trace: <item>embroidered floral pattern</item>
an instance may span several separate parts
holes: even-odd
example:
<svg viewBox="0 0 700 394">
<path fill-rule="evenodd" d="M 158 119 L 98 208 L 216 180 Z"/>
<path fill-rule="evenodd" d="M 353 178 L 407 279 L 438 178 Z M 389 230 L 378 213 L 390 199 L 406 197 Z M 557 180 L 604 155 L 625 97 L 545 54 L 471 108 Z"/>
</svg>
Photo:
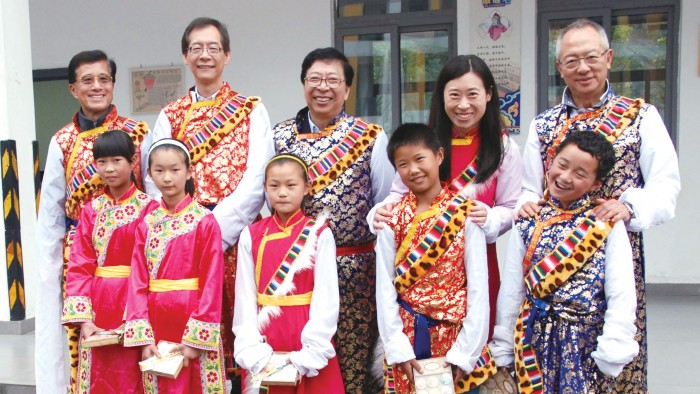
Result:
<svg viewBox="0 0 700 394">
<path fill-rule="evenodd" d="M 124 344 L 125 347 L 146 345 L 155 343 L 153 331 L 150 322 L 145 319 L 139 319 L 135 320 L 130 320 L 125 323 Z"/>
<path fill-rule="evenodd" d="M 61 319 L 62 323 L 75 323 L 91 321 L 94 319 L 94 315 L 92 305 L 91 298 L 86 296 L 70 296 L 65 299 Z"/>
<path fill-rule="evenodd" d="M 183 335 L 182 342 L 196 348 L 204 350 L 217 350 L 220 342 L 220 323 L 214 323 L 204 322 L 191 318 L 188 321 L 186 329 Z"/>
<path fill-rule="evenodd" d="M 158 393 L 158 381 L 157 376 L 151 373 L 145 372 L 144 371 L 143 375 L 143 384 L 145 393 L 154 394 Z"/>
<path fill-rule="evenodd" d="M 91 349 L 82 347 L 82 339 L 81 341 L 80 352 L 80 356 L 78 368 L 78 376 L 77 387 L 78 393 L 83 394 L 90 394 L 90 382 L 92 359 Z"/>
<path fill-rule="evenodd" d="M 119 228 L 129 224 L 138 219 L 141 211 L 150 201 L 149 197 L 144 193 L 138 191 L 129 198 L 119 202 L 115 202 L 109 195 L 102 195 L 94 199 L 91 203 L 93 208 L 97 214 L 97 220 L 101 226 L 95 226 L 93 233 L 93 243 L 97 256 L 97 263 L 99 267 L 103 266 L 106 258 L 106 251 L 113 233 Z"/>
<path fill-rule="evenodd" d="M 223 393 L 225 389 L 225 376 L 221 356 L 223 353 L 222 343 L 218 343 L 214 350 L 203 351 L 200 357 L 200 374 L 203 393 Z"/>
<path fill-rule="evenodd" d="M 150 279 L 157 279 L 157 274 L 168 244 L 172 240 L 195 229 L 200 220 L 205 216 L 211 214 L 209 210 L 198 204 L 193 200 L 190 204 L 177 214 L 171 215 L 162 207 L 155 210 L 146 216 L 145 220 L 148 225 L 149 229 L 146 241 L 147 247 L 145 252 L 147 265 Z M 188 224 L 183 218 L 191 214 L 192 218 Z"/>
</svg>

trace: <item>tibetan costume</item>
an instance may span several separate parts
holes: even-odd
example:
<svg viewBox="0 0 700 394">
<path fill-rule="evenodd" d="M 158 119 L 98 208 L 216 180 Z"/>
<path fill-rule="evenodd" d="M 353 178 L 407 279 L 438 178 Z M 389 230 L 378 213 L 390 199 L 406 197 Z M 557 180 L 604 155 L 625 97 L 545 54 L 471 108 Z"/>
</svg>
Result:
<svg viewBox="0 0 700 394">
<path fill-rule="evenodd" d="M 614 379 L 637 354 L 639 347 L 635 339 L 635 312 L 636 302 L 631 248 L 624 225 L 621 221 L 614 225 L 596 220 L 587 195 L 570 204 L 567 210 L 561 208 L 561 204 L 552 197 L 541 210 L 537 218 L 519 219 L 516 223 L 517 232 L 512 235 L 497 307 L 498 323 L 491 347 L 499 365 L 507 365 L 513 362 L 514 347 L 516 378 L 521 393 L 609 393 L 614 391 Z"/>
<path fill-rule="evenodd" d="M 185 96 L 169 104 L 161 111 L 152 134 L 145 144 L 145 153 L 152 143 L 163 138 L 173 138 L 184 142 L 190 151 L 195 189 L 194 200 L 213 211 L 221 229 L 225 254 L 225 270 L 222 331 L 228 370 L 232 370 L 233 342 L 231 323 L 233 316 L 235 272 L 236 266 L 236 243 L 243 228 L 253 221 L 259 213 L 264 201 L 263 179 L 265 164 L 274 155 L 268 114 L 259 97 L 244 97 L 233 91 L 227 83 L 211 98 L 201 98 L 193 87 Z M 152 181 L 144 175 L 146 182 L 146 190 L 153 198 L 160 195 Z"/>
<path fill-rule="evenodd" d="M 487 220 L 482 228 L 485 233 L 487 245 L 489 288 L 489 305 L 495 305 L 500 287 L 500 275 L 497 254 L 496 241 L 499 236 L 509 231 L 512 224 L 512 211 L 520 197 L 522 185 L 520 153 L 518 146 L 509 136 L 503 134 L 503 159 L 497 171 L 482 183 L 475 183 L 474 179 L 478 173 L 478 153 L 480 145 L 479 129 L 473 129 L 463 138 L 459 138 L 454 132 L 451 147 L 450 173 L 452 180 L 449 186 L 451 190 L 471 199 L 485 204 L 488 208 Z M 408 189 L 396 173 L 389 196 L 370 212 L 367 219 L 368 223 L 372 223 L 377 208 L 400 200 L 402 196 L 408 193 Z M 496 315 L 495 308 L 491 308 L 489 323 L 489 338 L 492 334 Z"/>
<path fill-rule="evenodd" d="M 592 194 L 591 198 L 617 199 L 633 209 L 633 218 L 625 224 L 633 250 L 637 297 L 637 337 L 640 347 L 639 355 L 618 378 L 616 389 L 617 393 L 647 393 L 647 360 L 645 270 L 642 231 L 673 218 L 680 185 L 677 155 L 663 122 L 656 108 L 640 99 L 629 99 L 615 94 L 610 87 L 594 108 L 582 109 L 576 108 L 566 89 L 562 103 L 543 112 L 533 120 L 523 154 L 523 192 L 522 201 L 537 201 L 544 194 L 544 174 L 554 156 L 557 147 L 565 137 L 576 130 L 588 130 L 605 134 L 613 145 L 616 155 L 615 165 L 603 182 L 602 187 Z"/>
<path fill-rule="evenodd" d="M 143 373 L 143 386 L 146 393 L 166 392 L 171 393 L 223 393 L 225 389 L 221 335 L 221 314 L 223 279 L 223 257 L 221 237 L 219 227 L 211 212 L 187 196 L 171 213 L 162 206 L 146 216 L 137 229 L 128 297 L 124 338 L 124 346 L 131 347 L 155 344 L 162 340 L 183 344 L 200 350 L 200 358 L 189 361 L 189 366 L 183 367 L 176 379 L 157 377 L 150 373 Z"/>
<path fill-rule="evenodd" d="M 42 183 L 36 240 L 38 248 L 39 274 L 36 317 L 36 353 L 35 362 L 37 391 L 50 390 L 62 393 L 69 384 L 74 388 L 77 376 L 79 331 L 77 327 L 67 327 L 71 372 L 71 383 L 65 379 L 66 362 L 62 336 L 66 334 L 61 326 L 61 313 L 63 306 L 62 284 L 60 278 L 65 275 L 73 236 L 84 205 L 103 193 L 104 184 L 97 173 L 92 154 L 93 145 L 97 137 L 104 132 L 119 129 L 127 131 L 136 146 L 137 157 L 135 174 L 137 187 L 141 186 L 140 161 L 140 146 L 148 132 L 148 125 L 118 115 L 116 107 L 112 105 L 107 114 L 94 122 L 77 113 L 71 122 L 56 133 L 50 141 Z"/>
<path fill-rule="evenodd" d="M 236 361 L 248 374 L 243 392 L 247 392 L 251 383 L 250 373 L 258 374 L 265 365 L 273 352 L 290 352 L 291 361 L 303 377 L 296 387 L 274 386 L 267 387 L 268 393 L 345 393 L 332 338 L 336 331 L 339 306 L 339 297 L 335 253 L 335 244 L 331 231 L 326 226 L 322 217 L 317 220 L 310 219 L 299 211 L 284 223 L 275 215 L 253 224 L 244 230 L 240 239 L 234 322 Z"/>
<path fill-rule="evenodd" d="M 276 153 L 290 153 L 301 157 L 309 166 L 309 178 L 312 182 L 311 195 L 305 200 L 303 208 L 308 215 L 314 217 L 325 211 L 331 212 L 327 222 L 335 238 L 340 299 L 340 307 L 337 336 L 338 356 L 346 391 L 350 393 L 373 391 L 370 375 L 372 350 L 378 336 L 376 325 L 374 237 L 364 219 L 372 206 L 385 198 L 389 190 L 394 171 L 386 155 L 387 138 L 381 127 L 341 112 L 324 130 L 312 133 L 308 108 L 303 108 L 296 117 L 278 124 L 273 129 Z"/>
<path fill-rule="evenodd" d="M 478 386 L 495 373 L 496 368 L 486 344 L 488 335 L 489 305 L 488 301 L 486 244 L 483 231 L 466 217 L 475 202 L 444 188 L 427 211 L 416 214 L 416 196 L 409 192 L 393 207 L 391 219 L 377 235 L 377 293 L 379 329 L 385 351 L 385 393 L 415 393 L 415 387 L 397 364 L 411 360 L 445 356 L 447 362 L 464 370 L 466 378 L 454 383 L 456 392 L 464 393 Z"/>
<path fill-rule="evenodd" d="M 84 206 L 74 237 L 66 277 L 66 297 L 62 317 L 63 325 L 76 325 L 91 321 L 98 327 L 105 330 L 112 330 L 122 327 L 127 298 L 128 282 L 133 251 L 135 230 L 146 214 L 157 208 L 159 204 L 133 186 L 117 200 L 107 191 Z M 80 361 L 77 380 L 77 393 L 138 393 L 142 391 L 141 374 L 138 363 L 141 359 L 140 349 L 127 348 L 117 345 L 89 348 L 83 347 L 81 339 L 80 352 Z"/>
</svg>

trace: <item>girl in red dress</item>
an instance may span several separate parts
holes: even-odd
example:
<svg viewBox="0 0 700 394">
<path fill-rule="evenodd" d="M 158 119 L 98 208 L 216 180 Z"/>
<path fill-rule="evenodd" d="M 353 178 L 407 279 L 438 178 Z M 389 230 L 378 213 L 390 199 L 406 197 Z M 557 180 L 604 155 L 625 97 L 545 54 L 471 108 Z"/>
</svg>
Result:
<svg viewBox="0 0 700 394">
<path fill-rule="evenodd" d="M 245 228 L 239 240 L 238 263 L 233 329 L 235 335 L 234 352 L 235 361 L 245 370 L 245 391 L 256 392 L 259 382 L 255 378 L 269 362 L 273 352 L 289 352 L 285 357 L 302 375 L 301 381 L 295 386 L 269 386 L 267 393 L 345 393 L 332 338 L 336 331 L 339 307 L 339 297 L 334 238 L 323 217 L 315 220 L 304 215 L 301 210 L 302 200 L 309 193 L 308 170 L 304 161 L 294 155 L 280 154 L 271 159 L 266 168 L 264 186 L 274 214 Z"/>
</svg>

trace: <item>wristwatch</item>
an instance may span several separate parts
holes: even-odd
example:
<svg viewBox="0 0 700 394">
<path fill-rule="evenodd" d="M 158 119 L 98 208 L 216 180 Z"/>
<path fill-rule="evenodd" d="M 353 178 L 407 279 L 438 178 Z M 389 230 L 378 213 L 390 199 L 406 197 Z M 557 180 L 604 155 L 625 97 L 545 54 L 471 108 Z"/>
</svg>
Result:
<svg viewBox="0 0 700 394">
<path fill-rule="evenodd" d="M 633 208 L 632 205 L 627 202 L 623 202 L 623 205 L 626 207 L 630 214 L 630 219 L 634 219 L 635 217 L 635 213 Z"/>
</svg>

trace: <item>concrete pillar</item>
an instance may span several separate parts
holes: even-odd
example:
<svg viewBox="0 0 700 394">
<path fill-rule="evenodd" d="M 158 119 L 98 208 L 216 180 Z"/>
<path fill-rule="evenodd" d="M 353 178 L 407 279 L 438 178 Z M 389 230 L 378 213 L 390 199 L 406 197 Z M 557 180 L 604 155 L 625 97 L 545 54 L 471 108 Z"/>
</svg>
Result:
<svg viewBox="0 0 700 394">
<path fill-rule="evenodd" d="M 33 329 L 35 280 L 36 274 L 35 256 L 33 246 L 36 220 L 35 157 L 33 142 L 35 138 L 35 126 L 29 13 L 28 0 L 0 0 L 0 156 L 2 180 L 2 199 L 3 215 L 0 221 L 0 259 L 3 263 L 0 269 L 0 334 L 23 333 Z"/>
</svg>

